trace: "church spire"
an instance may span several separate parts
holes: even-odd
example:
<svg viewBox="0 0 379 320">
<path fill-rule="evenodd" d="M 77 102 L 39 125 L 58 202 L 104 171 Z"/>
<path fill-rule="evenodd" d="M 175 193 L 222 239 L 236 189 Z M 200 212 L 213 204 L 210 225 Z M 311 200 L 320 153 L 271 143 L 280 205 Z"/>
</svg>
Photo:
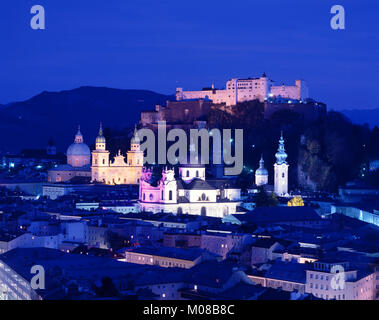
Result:
<svg viewBox="0 0 379 320">
<path fill-rule="evenodd" d="M 105 145 L 106 141 L 104 136 L 103 135 L 102 123 L 100 121 L 100 126 L 98 135 L 96 139 L 96 149 L 99 150 L 105 150 Z"/>
<path fill-rule="evenodd" d="M 279 142 L 279 146 L 278 151 L 275 155 L 276 159 L 276 163 L 279 165 L 285 163 L 283 164 L 287 164 L 286 160 L 288 156 L 285 151 L 284 140 L 283 136 L 283 132 L 281 132 L 281 136 Z"/>
<path fill-rule="evenodd" d="M 263 154 L 261 154 L 261 158 L 259 162 L 260 168 L 264 168 L 264 165 Z"/>
<path fill-rule="evenodd" d="M 140 139 L 138 135 L 137 126 L 135 125 L 133 136 L 131 140 L 131 145 L 136 144 L 140 144 Z"/>
<path fill-rule="evenodd" d="M 137 126 L 135 125 L 133 136 L 131 139 L 130 143 L 131 147 L 131 151 L 140 151 L 140 139 L 138 135 Z"/>
<path fill-rule="evenodd" d="M 100 122 L 99 134 L 97 135 L 102 136 L 103 136 L 102 122 Z"/>
<path fill-rule="evenodd" d="M 78 130 L 75 136 L 75 143 L 83 143 L 83 136 L 80 130 L 80 124 L 78 127 Z"/>
</svg>

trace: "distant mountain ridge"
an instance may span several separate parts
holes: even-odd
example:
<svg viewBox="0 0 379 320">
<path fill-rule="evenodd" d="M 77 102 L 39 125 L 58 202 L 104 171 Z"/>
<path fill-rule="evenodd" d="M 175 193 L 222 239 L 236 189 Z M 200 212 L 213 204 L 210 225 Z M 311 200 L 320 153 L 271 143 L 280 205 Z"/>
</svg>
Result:
<svg viewBox="0 0 379 320">
<path fill-rule="evenodd" d="M 344 110 L 338 111 L 340 112 L 350 119 L 353 123 L 362 124 L 362 125 L 366 123 L 371 127 L 378 126 L 379 128 L 379 108 L 375 108 L 377 109 L 369 109 L 357 110 L 359 109 Z"/>
<path fill-rule="evenodd" d="M 99 123 L 102 122 L 104 127 L 115 127 L 122 128 L 133 125 L 139 121 L 141 110 L 153 109 L 156 104 L 165 104 L 167 100 L 173 99 L 173 96 L 165 95 L 146 90 L 130 90 L 85 86 L 74 89 L 55 92 L 49 92 L 45 91 L 27 100 L 0 106 L 0 152 L 17 152 L 25 148 L 44 148 L 52 137 L 59 151 L 65 151 L 69 144 L 73 141 L 78 125 L 80 125 L 85 141 L 89 145 L 93 143 L 98 131 Z"/>
</svg>

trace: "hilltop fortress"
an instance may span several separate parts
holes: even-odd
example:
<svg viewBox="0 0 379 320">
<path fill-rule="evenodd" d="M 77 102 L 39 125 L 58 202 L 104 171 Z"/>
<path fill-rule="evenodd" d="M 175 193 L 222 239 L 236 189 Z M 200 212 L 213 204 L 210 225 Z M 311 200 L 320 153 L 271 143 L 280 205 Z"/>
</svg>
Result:
<svg viewBox="0 0 379 320">
<path fill-rule="evenodd" d="M 227 81 L 225 89 L 215 89 L 213 84 L 210 88 L 204 88 L 199 91 L 185 91 L 181 88 L 176 88 L 176 101 L 167 101 L 166 106 L 160 105 L 156 105 L 155 110 L 141 111 L 140 126 L 147 127 L 156 130 L 160 121 L 165 121 L 168 128 L 180 128 L 184 129 L 195 128 L 201 129 L 206 127 L 206 119 L 209 112 L 213 106 L 221 110 L 232 113 L 232 106 L 249 101 L 257 100 L 264 104 L 264 118 L 269 120 L 275 112 L 282 110 L 290 110 L 298 113 L 308 120 L 315 120 L 324 117 L 326 113 L 326 105 L 310 98 L 307 85 L 304 80 L 296 80 L 294 85 L 287 86 L 283 84 L 279 86 L 273 85 L 274 81 L 268 78 L 265 73 L 259 78 L 246 78 L 248 79 L 234 78 Z"/>
<path fill-rule="evenodd" d="M 224 103 L 228 106 L 236 105 L 237 103 L 259 99 L 262 103 L 269 98 L 281 98 L 297 100 L 304 100 L 309 98 L 308 88 L 305 81 L 301 80 L 296 80 L 295 85 L 291 86 L 287 86 L 283 84 L 279 86 L 274 86 L 272 80 L 267 77 L 265 73 L 259 78 L 250 78 L 244 79 L 238 78 L 234 78 L 227 81 L 225 89 L 215 89 L 213 84 L 211 88 L 204 88 L 199 91 L 184 91 L 183 88 L 177 88 L 176 93 L 176 100 L 178 101 L 192 99 L 207 99 L 212 100 L 213 103 L 218 104 Z"/>
</svg>

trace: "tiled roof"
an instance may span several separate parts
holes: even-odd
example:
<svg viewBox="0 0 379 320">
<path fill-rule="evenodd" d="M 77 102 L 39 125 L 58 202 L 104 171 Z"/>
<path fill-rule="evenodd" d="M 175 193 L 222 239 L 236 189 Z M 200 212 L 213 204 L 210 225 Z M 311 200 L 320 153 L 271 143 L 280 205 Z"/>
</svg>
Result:
<svg viewBox="0 0 379 320">
<path fill-rule="evenodd" d="M 206 181 L 196 178 L 191 181 L 192 182 L 186 183 L 181 180 L 178 181 L 178 189 L 193 190 L 213 190 L 217 189 L 212 186 Z"/>
</svg>

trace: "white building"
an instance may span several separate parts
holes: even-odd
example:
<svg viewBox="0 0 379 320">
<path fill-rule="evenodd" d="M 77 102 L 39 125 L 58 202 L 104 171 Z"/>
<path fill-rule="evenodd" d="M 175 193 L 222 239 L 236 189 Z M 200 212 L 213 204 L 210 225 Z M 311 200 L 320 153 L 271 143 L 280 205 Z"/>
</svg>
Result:
<svg viewBox="0 0 379 320">
<path fill-rule="evenodd" d="M 219 89 L 215 89 L 213 84 L 211 88 L 205 88 L 200 91 L 183 91 L 183 88 L 177 88 L 176 93 L 176 99 L 179 101 L 189 99 L 209 99 L 213 101 L 213 103 L 224 103 L 228 106 L 235 105 L 240 102 L 249 101 L 257 99 L 262 102 L 269 97 L 279 97 L 300 100 L 308 98 L 308 89 L 306 83 L 301 80 L 296 80 L 295 86 L 285 86 L 284 84 L 280 86 L 272 86 L 273 81 L 268 78 L 265 73 L 259 78 L 246 78 L 248 79 L 235 78 L 231 79 L 226 82 L 226 88 L 221 90 Z"/>
<path fill-rule="evenodd" d="M 174 170 L 166 168 L 162 170 L 162 178 L 154 184 L 152 182 L 152 169 L 146 169 L 143 170 L 140 182 L 139 198 L 139 202 L 141 210 L 156 213 L 161 211 L 176 214 L 187 214 L 218 217 L 223 217 L 228 215 L 237 213 L 237 208 L 240 204 L 240 189 L 231 186 L 229 180 L 206 180 L 205 175 L 205 167 L 202 165 L 182 165 L 179 169 L 179 179 L 176 179 Z"/>
<path fill-rule="evenodd" d="M 59 244 L 61 239 L 61 235 L 59 234 L 52 235 L 46 236 L 38 236 L 31 233 L 25 233 L 18 236 L 7 239 L 0 239 L 0 254 L 2 254 L 16 248 L 37 248 L 41 247 L 54 249 L 58 249 Z"/>
<path fill-rule="evenodd" d="M 310 293 L 319 298 L 327 300 L 333 299 L 336 300 L 375 300 L 376 296 L 376 276 L 375 272 L 369 272 L 365 273 L 359 270 L 351 269 L 348 262 L 338 262 L 338 263 L 318 261 L 313 264 L 313 269 L 306 271 L 306 293 Z M 340 276 L 337 278 L 332 278 L 339 274 L 335 272 L 340 272 Z"/>
</svg>

